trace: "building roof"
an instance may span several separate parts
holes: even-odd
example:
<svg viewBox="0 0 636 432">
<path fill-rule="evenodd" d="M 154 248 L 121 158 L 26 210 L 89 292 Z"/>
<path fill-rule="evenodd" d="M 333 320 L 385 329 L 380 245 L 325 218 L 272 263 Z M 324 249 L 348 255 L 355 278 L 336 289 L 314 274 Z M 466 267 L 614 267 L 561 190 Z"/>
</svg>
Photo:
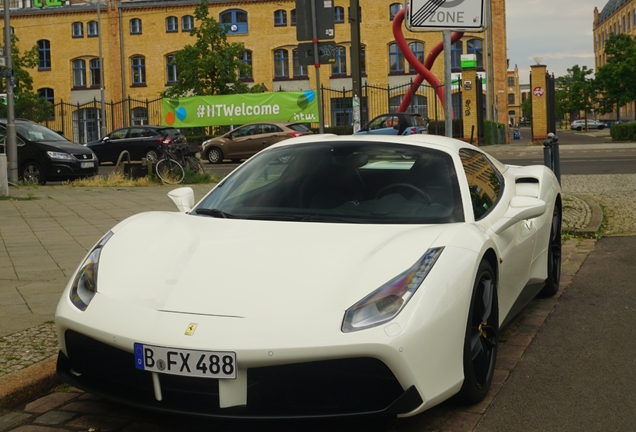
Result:
<svg viewBox="0 0 636 432">
<path fill-rule="evenodd" d="M 599 16 L 597 25 L 599 25 L 603 22 L 610 18 L 613 14 L 623 6 L 631 0 L 609 0 L 600 13 Z"/>
</svg>

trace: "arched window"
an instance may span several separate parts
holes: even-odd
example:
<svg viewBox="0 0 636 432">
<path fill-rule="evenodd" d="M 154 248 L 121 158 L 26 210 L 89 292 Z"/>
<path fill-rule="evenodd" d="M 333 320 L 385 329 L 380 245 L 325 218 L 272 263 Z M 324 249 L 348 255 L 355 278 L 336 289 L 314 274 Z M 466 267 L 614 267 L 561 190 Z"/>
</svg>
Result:
<svg viewBox="0 0 636 432">
<path fill-rule="evenodd" d="M 409 44 L 409 47 L 412 52 L 416 57 L 418 61 L 422 64 L 424 63 L 424 44 L 421 42 L 413 42 Z M 409 72 L 413 73 L 417 71 L 409 64 Z"/>
<path fill-rule="evenodd" d="M 463 43 L 460 39 L 452 45 L 451 50 L 451 65 L 452 69 L 461 69 L 461 56 L 463 53 Z"/>
<path fill-rule="evenodd" d="M 274 25 L 277 26 L 287 26 L 287 12 L 284 10 L 280 9 L 275 11 L 274 12 Z"/>
<path fill-rule="evenodd" d="M 99 140 L 99 108 L 82 108 L 84 109 L 79 109 L 73 112 L 72 116 L 73 120 L 73 141 L 77 143 L 84 144 L 88 142 Z"/>
<path fill-rule="evenodd" d="M 96 21 L 89 21 L 87 24 L 87 36 L 90 37 L 97 37 L 99 29 L 98 28 L 98 22 Z"/>
<path fill-rule="evenodd" d="M 85 60 L 81 59 L 77 59 L 72 61 L 73 78 L 73 86 L 76 88 L 86 87 L 86 64 Z"/>
<path fill-rule="evenodd" d="M 183 32 L 192 30 L 194 26 L 194 21 L 193 16 L 189 15 L 184 15 L 181 19 L 182 30 Z"/>
<path fill-rule="evenodd" d="M 484 66 L 483 63 L 483 43 L 481 39 L 472 39 L 467 41 L 467 54 L 475 54 L 477 59 L 477 68 L 482 70 Z"/>
<path fill-rule="evenodd" d="M 389 44 L 389 57 L 390 73 L 404 73 L 404 57 L 398 47 L 396 43 Z"/>
<path fill-rule="evenodd" d="M 177 71 L 175 63 L 174 65 L 175 56 L 174 54 L 170 54 L 166 56 L 166 81 L 169 85 L 170 84 L 177 82 Z"/>
<path fill-rule="evenodd" d="M 345 16 L 344 9 L 343 7 L 338 6 L 334 8 L 334 22 L 337 23 L 344 23 Z"/>
<path fill-rule="evenodd" d="M 98 58 L 94 58 L 89 61 L 90 75 L 90 81 L 91 87 L 96 87 L 101 86 L 101 76 L 100 63 Z"/>
<path fill-rule="evenodd" d="M 37 42 L 38 46 L 38 67 L 40 70 L 45 69 L 51 69 L 51 55 L 50 40 L 40 40 Z"/>
<path fill-rule="evenodd" d="M 389 6 L 390 19 L 391 21 L 394 20 L 396 14 L 403 8 L 403 4 L 401 3 L 394 3 Z"/>
<path fill-rule="evenodd" d="M 141 56 L 135 56 L 131 58 L 132 83 L 134 85 L 141 85 L 146 83 L 145 64 L 145 57 Z"/>
<path fill-rule="evenodd" d="M 331 69 L 332 76 L 343 75 L 347 75 L 346 54 L 346 48 L 342 46 L 336 46 L 335 62 L 331 64 L 332 70 Z"/>
<path fill-rule="evenodd" d="M 83 23 L 81 22 L 73 22 L 72 25 L 72 37 L 77 38 L 83 37 Z"/>
<path fill-rule="evenodd" d="M 178 30 L 178 20 L 176 16 L 170 16 L 165 19 L 166 31 L 168 33 L 173 32 L 177 32 Z"/>
<path fill-rule="evenodd" d="M 239 9 L 233 9 L 224 12 L 220 14 L 220 23 L 225 27 L 227 34 L 244 34 L 248 33 L 248 17 L 247 12 Z"/>
<path fill-rule="evenodd" d="M 241 79 L 251 79 L 253 78 L 252 73 L 252 51 L 246 50 L 243 53 L 242 57 L 240 60 L 245 63 L 249 66 L 249 72 L 242 72 L 239 68 L 239 72 L 238 77 Z"/>
<path fill-rule="evenodd" d="M 130 34 L 141 34 L 142 32 L 142 24 L 141 19 L 138 18 L 134 18 L 130 20 Z"/>
<path fill-rule="evenodd" d="M 300 64 L 299 58 L 298 55 L 298 51 L 299 50 L 295 49 L 292 51 L 293 63 L 293 77 L 296 78 L 303 78 L 307 77 L 307 66 Z"/>
<path fill-rule="evenodd" d="M 38 95 L 49 103 L 54 104 L 54 89 L 50 88 L 40 88 L 42 89 L 38 89 Z"/>
<path fill-rule="evenodd" d="M 284 49 L 279 49 L 274 51 L 274 78 L 289 78 L 288 51 Z"/>
<path fill-rule="evenodd" d="M 428 115 L 427 96 L 416 94 L 412 96 L 410 104 L 408 107 L 407 111 L 417 113 L 421 115 L 423 119 L 428 119 Z M 404 95 L 399 95 L 389 98 L 389 112 L 396 112 L 402 102 Z"/>
</svg>

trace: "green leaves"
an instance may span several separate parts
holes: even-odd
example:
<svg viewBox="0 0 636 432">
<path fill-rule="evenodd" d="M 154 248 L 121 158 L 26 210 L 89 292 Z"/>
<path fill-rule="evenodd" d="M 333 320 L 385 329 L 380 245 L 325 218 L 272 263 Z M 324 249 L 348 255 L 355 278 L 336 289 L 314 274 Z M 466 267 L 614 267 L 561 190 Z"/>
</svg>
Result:
<svg viewBox="0 0 636 432">
<path fill-rule="evenodd" d="M 598 103 L 600 113 L 607 113 L 616 111 L 618 120 L 620 112 L 618 108 L 631 102 L 636 100 L 636 81 L 633 70 L 636 70 L 636 44 L 632 38 L 627 34 L 611 35 L 605 45 L 606 64 L 598 68 L 595 82 L 596 88 L 599 93 Z"/>
</svg>

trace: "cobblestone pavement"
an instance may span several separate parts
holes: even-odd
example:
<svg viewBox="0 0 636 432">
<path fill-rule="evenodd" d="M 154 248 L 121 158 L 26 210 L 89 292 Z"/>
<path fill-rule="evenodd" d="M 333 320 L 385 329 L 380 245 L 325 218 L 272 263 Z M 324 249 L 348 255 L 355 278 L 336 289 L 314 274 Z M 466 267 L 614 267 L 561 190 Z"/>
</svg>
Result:
<svg viewBox="0 0 636 432">
<path fill-rule="evenodd" d="M 560 292 L 554 298 L 534 300 L 512 324 L 506 328 L 498 357 L 498 368 L 489 397 L 482 403 L 466 409 L 459 409 L 446 403 L 413 418 L 389 424 L 369 424 L 368 430 L 386 431 L 437 430 L 468 431 L 473 429 L 531 341 L 534 335 L 555 306 L 563 290 L 567 288 L 587 255 L 594 247 L 595 235 L 578 236 L 570 234 L 582 231 L 592 222 L 594 206 L 600 206 L 605 216 L 604 225 L 601 229 L 603 235 L 636 235 L 636 175 L 562 176 L 564 208 L 563 272 Z M 140 415 L 131 409 L 107 402 L 63 384 L 44 396 L 16 410 L 8 411 L 0 405 L 0 432 L 7 431 L 32 432 L 109 430 L 114 431 L 183 430 L 182 418 L 172 416 L 161 416 L 147 413 Z M 11 376 L 43 360 L 52 361 L 58 349 L 53 323 L 49 322 L 0 338 L 0 381 L 4 375 Z M 210 424 L 191 422 L 187 430 L 253 430 L 248 425 L 231 428 L 224 423 L 214 423 L 217 427 L 210 428 Z M 322 424 L 302 424 L 302 430 L 325 430 Z M 348 425 L 344 422 L 329 426 L 329 430 L 337 430 Z M 280 426 L 279 431 L 290 426 Z M 353 428 L 359 430 L 360 423 Z"/>
</svg>

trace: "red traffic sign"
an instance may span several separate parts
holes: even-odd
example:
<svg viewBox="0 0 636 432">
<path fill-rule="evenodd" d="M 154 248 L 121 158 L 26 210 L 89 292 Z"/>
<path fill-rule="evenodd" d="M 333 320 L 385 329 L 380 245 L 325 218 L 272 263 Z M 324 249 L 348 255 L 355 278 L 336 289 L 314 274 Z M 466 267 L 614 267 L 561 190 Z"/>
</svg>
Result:
<svg viewBox="0 0 636 432">
<path fill-rule="evenodd" d="M 545 94 L 545 90 L 540 86 L 538 86 L 533 89 L 533 93 L 535 97 L 541 97 Z"/>
</svg>

